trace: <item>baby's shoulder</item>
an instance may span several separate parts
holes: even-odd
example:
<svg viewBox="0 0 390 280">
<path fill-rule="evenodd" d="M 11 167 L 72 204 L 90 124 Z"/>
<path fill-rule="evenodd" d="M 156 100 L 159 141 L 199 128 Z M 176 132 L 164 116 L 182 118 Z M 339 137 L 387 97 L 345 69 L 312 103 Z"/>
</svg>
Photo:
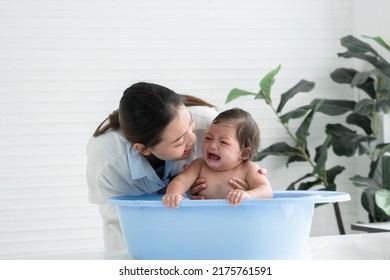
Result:
<svg viewBox="0 0 390 280">
<path fill-rule="evenodd" d="M 198 168 L 202 167 L 203 163 L 203 158 L 201 157 L 194 159 L 189 166 L 190 167 L 194 168 Z"/>
<path fill-rule="evenodd" d="M 247 161 L 242 164 L 242 168 L 248 172 L 252 171 L 256 171 L 257 173 L 257 171 L 260 167 L 255 162 L 251 161 Z"/>
</svg>

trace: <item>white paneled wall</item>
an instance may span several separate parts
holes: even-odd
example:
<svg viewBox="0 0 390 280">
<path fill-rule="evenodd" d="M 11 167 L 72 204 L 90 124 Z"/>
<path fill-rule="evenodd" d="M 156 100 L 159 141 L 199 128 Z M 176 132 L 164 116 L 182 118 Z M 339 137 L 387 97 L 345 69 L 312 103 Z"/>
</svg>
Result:
<svg viewBox="0 0 390 280">
<path fill-rule="evenodd" d="M 233 106 L 239 106 L 250 111 L 257 119 L 262 130 L 264 147 L 278 140 L 286 139 L 286 135 L 268 108 L 258 100 L 244 99 L 225 105 L 226 96 L 233 87 L 257 91 L 260 78 L 278 65 L 283 65 L 273 90 L 275 94 L 282 93 L 303 78 L 316 82 L 316 90 L 295 100 L 291 106 L 308 102 L 306 98 L 336 97 L 341 89 L 329 79 L 330 72 L 346 63 L 335 55 L 342 50 L 338 42 L 341 37 L 351 33 L 351 0 L 274 0 L 270 1 L 252 0 L 145 1 L 133 0 L 0 0 L 0 258 L 79 251 L 103 250 L 101 223 L 96 207 L 88 202 L 85 175 L 85 146 L 95 127 L 116 107 L 124 89 L 135 82 L 144 80 L 162 84 L 182 93 L 189 93 L 205 99 L 223 109 Z M 285 169 L 283 161 L 268 159 L 261 164 L 269 170 L 269 177 L 275 189 L 283 189 L 306 169 Z M 337 234 L 332 207 L 323 206 L 313 221 L 313 234 Z M 342 208 L 347 230 L 354 218 L 354 203 L 344 203 Z M 340 190 L 348 190 L 348 179 L 341 179 Z M 313 129 L 321 131 L 321 116 Z M 322 141 L 321 136 L 313 135 L 314 140 Z"/>
</svg>

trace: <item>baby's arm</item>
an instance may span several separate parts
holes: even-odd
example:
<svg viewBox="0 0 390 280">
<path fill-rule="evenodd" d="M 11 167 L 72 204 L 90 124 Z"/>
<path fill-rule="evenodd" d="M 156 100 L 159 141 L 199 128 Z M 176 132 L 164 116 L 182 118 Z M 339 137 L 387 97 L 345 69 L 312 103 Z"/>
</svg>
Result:
<svg viewBox="0 0 390 280">
<path fill-rule="evenodd" d="M 253 162 L 249 162 L 248 168 L 247 179 L 249 186 L 248 194 L 249 193 L 252 199 L 253 198 L 272 198 L 272 189 L 271 185 L 266 176 L 258 173 L 258 168 L 257 164 Z"/>
<path fill-rule="evenodd" d="M 248 184 L 249 188 L 247 191 L 240 189 L 235 189 L 229 192 L 226 198 L 233 206 L 240 204 L 244 199 L 249 198 L 272 198 L 272 190 L 271 185 L 265 175 L 259 173 L 259 168 L 256 163 L 252 162 L 247 162 L 247 171 L 246 180 Z"/>
<path fill-rule="evenodd" d="M 167 188 L 166 193 L 162 198 L 163 204 L 169 207 L 174 208 L 178 208 L 180 201 L 184 199 L 183 194 L 190 189 L 190 188 L 199 176 L 199 172 L 202 164 L 202 158 L 198 158 L 191 163 L 187 168 L 173 179 L 169 184 Z"/>
</svg>

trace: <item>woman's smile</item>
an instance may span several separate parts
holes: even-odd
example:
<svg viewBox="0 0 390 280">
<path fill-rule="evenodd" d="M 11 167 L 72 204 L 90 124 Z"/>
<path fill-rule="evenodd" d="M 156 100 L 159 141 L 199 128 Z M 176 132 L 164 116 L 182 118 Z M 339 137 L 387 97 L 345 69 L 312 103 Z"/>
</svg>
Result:
<svg viewBox="0 0 390 280">
<path fill-rule="evenodd" d="M 190 147 L 184 150 L 183 154 L 185 154 L 192 153 L 193 149 L 193 146 Z"/>
</svg>

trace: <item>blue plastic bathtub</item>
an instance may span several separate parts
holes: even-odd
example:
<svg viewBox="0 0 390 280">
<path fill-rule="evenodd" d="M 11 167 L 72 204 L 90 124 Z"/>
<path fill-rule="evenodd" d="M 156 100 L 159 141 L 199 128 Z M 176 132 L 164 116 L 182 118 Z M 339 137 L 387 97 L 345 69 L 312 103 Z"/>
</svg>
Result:
<svg viewBox="0 0 390 280">
<path fill-rule="evenodd" d="M 136 259 L 261 259 L 301 259 L 310 233 L 314 206 L 317 203 L 340 202 L 350 200 L 349 193 L 324 191 L 275 191 L 272 199 L 258 199 L 244 200 L 238 207 L 232 207 L 225 199 L 209 200 L 186 200 L 182 201 L 179 208 L 168 208 L 161 203 L 161 195 L 124 196 L 109 198 L 108 203 L 118 206 L 120 223 L 128 251 Z"/>
</svg>

